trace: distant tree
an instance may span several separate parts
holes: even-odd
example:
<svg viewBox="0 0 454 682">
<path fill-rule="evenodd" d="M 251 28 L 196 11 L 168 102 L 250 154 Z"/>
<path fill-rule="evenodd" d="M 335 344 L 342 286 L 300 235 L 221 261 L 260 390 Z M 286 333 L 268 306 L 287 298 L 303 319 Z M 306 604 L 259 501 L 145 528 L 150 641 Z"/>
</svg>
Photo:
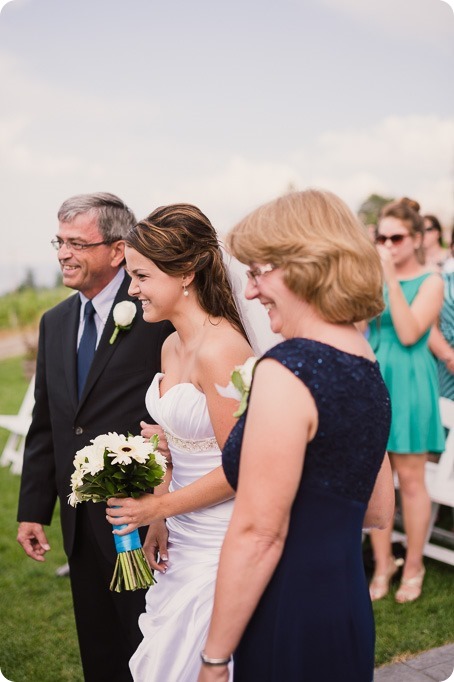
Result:
<svg viewBox="0 0 454 682">
<path fill-rule="evenodd" d="M 394 199 L 376 194 L 371 194 L 360 206 L 358 210 L 358 215 L 361 221 L 366 225 L 377 225 L 379 214 L 384 205 L 385 205 Z"/>
<path fill-rule="evenodd" d="M 34 273 L 32 268 L 27 268 L 24 278 L 17 288 L 17 292 L 23 291 L 27 289 L 31 289 L 35 290 L 37 289 L 35 277 Z"/>
</svg>

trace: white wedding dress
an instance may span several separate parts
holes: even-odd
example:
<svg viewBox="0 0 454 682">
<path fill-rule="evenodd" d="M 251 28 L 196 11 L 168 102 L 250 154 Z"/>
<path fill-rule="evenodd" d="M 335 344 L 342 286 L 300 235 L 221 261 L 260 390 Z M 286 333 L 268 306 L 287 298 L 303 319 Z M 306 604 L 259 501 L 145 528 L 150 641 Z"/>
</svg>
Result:
<svg viewBox="0 0 454 682">
<path fill-rule="evenodd" d="M 220 551 L 233 507 L 233 499 L 202 510 L 170 518 L 166 521 L 169 532 L 169 555 L 168 568 L 165 574 L 155 573 L 157 584 L 149 588 L 146 597 L 146 612 L 139 617 L 139 625 L 144 637 L 130 662 L 134 682 L 196 682 L 201 665 L 200 652 L 204 646 L 210 620 Z M 177 490 L 198 479 L 221 464 L 221 453 L 216 442 L 207 407 L 205 395 L 192 384 L 186 383 L 175 385 L 161 397 L 159 385 L 163 374 L 157 374 L 147 392 L 146 405 L 152 417 L 166 432 L 173 465 L 171 491 Z"/>
</svg>

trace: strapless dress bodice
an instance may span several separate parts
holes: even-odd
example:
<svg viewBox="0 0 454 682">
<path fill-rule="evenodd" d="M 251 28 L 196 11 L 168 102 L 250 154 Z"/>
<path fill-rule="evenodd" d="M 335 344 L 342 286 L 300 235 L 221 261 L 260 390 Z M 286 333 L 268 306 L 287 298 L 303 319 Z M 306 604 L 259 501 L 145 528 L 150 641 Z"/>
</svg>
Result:
<svg viewBox="0 0 454 682">
<path fill-rule="evenodd" d="M 191 383 L 183 383 L 174 385 L 161 397 L 160 392 L 160 383 L 164 373 L 157 373 L 146 394 L 146 407 L 150 414 L 161 427 L 174 438 L 189 442 L 194 441 L 199 442 L 205 440 L 214 439 L 214 432 L 210 420 L 205 394 L 200 391 Z M 215 445 L 214 440 L 211 445 Z"/>
<path fill-rule="evenodd" d="M 205 394 L 189 383 L 175 384 L 164 395 L 160 396 L 160 383 L 164 374 L 158 372 L 149 388 L 146 397 L 146 406 L 150 414 L 165 432 L 172 460 L 172 478 L 169 488 L 170 492 L 178 490 L 192 483 L 221 465 L 221 452 L 214 435 L 214 431 L 210 419 Z M 229 500 L 191 513 L 183 514 L 168 520 L 168 528 L 172 529 L 174 542 L 184 535 L 189 536 L 189 527 L 193 528 L 194 518 L 207 545 L 217 546 L 219 539 L 219 533 L 225 533 L 223 523 L 228 521 L 232 510 L 233 500 Z"/>
</svg>

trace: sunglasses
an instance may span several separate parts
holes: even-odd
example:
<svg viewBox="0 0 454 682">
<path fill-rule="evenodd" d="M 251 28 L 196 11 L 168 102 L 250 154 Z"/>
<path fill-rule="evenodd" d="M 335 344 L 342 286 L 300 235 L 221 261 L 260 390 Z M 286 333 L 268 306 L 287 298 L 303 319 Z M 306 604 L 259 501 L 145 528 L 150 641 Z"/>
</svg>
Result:
<svg viewBox="0 0 454 682">
<path fill-rule="evenodd" d="M 408 234 L 402 235 L 404 234 L 394 234 L 389 236 L 381 235 L 376 235 L 375 242 L 380 245 L 384 245 L 388 240 L 394 245 L 401 244 L 405 238 L 412 236 Z"/>
</svg>

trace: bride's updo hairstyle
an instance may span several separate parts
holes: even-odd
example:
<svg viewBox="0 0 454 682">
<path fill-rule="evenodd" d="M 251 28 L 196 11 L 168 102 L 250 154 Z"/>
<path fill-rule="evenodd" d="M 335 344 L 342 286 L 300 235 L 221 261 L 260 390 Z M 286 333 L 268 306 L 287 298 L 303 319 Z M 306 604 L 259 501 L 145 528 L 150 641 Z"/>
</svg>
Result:
<svg viewBox="0 0 454 682">
<path fill-rule="evenodd" d="M 180 277 L 186 274 L 195 273 L 193 284 L 201 307 L 212 317 L 224 317 L 246 338 L 246 334 L 236 307 L 216 233 L 209 219 L 195 206 L 181 203 L 157 208 L 147 217 L 132 228 L 125 239 L 125 243 L 150 260 L 162 271 L 170 276 Z"/>
<path fill-rule="evenodd" d="M 244 263 L 273 264 L 282 270 L 286 286 L 299 297 L 315 306 L 322 318 L 333 323 L 351 323 L 375 317 L 384 309 L 382 293 L 383 279 L 380 259 L 363 226 L 342 200 L 330 192 L 309 189 L 305 191 L 289 193 L 258 208 L 237 224 L 228 234 L 226 242 L 231 253 Z"/>
<path fill-rule="evenodd" d="M 424 227 L 424 219 L 420 212 L 420 206 L 418 202 L 406 197 L 391 202 L 383 206 L 380 212 L 378 223 L 385 217 L 394 217 L 402 222 L 412 237 L 419 235 L 419 239 L 415 240 L 415 250 L 417 258 L 420 264 L 425 264 L 425 254 L 423 245 Z"/>
</svg>

